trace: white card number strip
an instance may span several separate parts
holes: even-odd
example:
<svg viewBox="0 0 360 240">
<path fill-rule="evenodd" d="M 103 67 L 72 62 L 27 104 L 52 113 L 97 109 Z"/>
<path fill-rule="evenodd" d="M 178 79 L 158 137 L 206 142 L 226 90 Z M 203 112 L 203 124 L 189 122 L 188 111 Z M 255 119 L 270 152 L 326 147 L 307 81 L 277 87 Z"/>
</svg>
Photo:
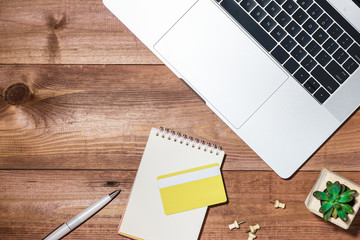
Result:
<svg viewBox="0 0 360 240">
<path fill-rule="evenodd" d="M 173 176 L 166 178 L 157 180 L 159 188 L 164 188 L 189 182 L 211 177 L 216 176 L 221 174 L 219 166 L 216 166 L 204 169 L 186 173 L 179 175 Z"/>
</svg>

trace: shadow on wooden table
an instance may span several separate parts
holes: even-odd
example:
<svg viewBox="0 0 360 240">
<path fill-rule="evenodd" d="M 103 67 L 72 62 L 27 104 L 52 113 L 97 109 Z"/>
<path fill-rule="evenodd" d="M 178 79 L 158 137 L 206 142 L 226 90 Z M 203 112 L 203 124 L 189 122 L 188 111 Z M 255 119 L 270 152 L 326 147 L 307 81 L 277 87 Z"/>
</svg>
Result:
<svg viewBox="0 0 360 240">
<path fill-rule="evenodd" d="M 360 216 L 358 213 L 357 215 L 354 219 L 349 229 L 346 230 L 338 227 L 338 226 L 331 224 L 334 230 L 337 231 L 343 231 L 343 234 L 349 236 L 350 236 L 354 239 L 359 239 L 360 225 Z"/>
</svg>

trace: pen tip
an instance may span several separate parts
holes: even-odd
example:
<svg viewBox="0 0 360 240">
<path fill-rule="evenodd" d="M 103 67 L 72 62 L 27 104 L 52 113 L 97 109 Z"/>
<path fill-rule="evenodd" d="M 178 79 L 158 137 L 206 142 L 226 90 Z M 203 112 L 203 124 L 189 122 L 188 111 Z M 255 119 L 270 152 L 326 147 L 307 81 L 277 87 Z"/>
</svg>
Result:
<svg viewBox="0 0 360 240">
<path fill-rule="evenodd" d="M 112 198 L 115 198 L 120 192 L 122 190 L 117 190 L 115 191 L 108 195 Z"/>
</svg>

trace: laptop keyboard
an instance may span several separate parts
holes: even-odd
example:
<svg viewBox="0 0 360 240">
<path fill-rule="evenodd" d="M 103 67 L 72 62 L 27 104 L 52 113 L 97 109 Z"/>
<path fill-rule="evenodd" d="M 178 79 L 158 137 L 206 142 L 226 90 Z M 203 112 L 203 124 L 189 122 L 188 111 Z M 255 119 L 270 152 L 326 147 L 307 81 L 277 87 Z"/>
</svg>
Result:
<svg viewBox="0 0 360 240">
<path fill-rule="evenodd" d="M 360 61 L 360 34 L 325 0 L 244 0 L 215 0 L 228 13 L 277 61 L 322 105 L 359 67 Z"/>
</svg>

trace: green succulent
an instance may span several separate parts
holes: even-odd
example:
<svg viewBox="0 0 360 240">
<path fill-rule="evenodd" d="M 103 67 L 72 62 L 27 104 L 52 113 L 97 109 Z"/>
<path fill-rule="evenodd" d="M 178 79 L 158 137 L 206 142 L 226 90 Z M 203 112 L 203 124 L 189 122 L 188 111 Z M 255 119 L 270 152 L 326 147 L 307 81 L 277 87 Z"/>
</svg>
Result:
<svg viewBox="0 0 360 240">
<path fill-rule="evenodd" d="M 335 219 L 339 216 L 342 221 L 347 222 L 348 220 L 348 214 L 354 213 L 353 207 L 346 203 L 350 203 L 357 195 L 357 190 L 347 190 L 345 185 L 341 184 L 337 181 L 334 183 L 328 181 L 326 185 L 327 187 L 327 193 L 318 191 L 314 192 L 313 195 L 316 198 L 321 201 L 322 205 L 319 210 L 323 215 L 324 221 L 328 221 L 332 215 Z"/>
</svg>

